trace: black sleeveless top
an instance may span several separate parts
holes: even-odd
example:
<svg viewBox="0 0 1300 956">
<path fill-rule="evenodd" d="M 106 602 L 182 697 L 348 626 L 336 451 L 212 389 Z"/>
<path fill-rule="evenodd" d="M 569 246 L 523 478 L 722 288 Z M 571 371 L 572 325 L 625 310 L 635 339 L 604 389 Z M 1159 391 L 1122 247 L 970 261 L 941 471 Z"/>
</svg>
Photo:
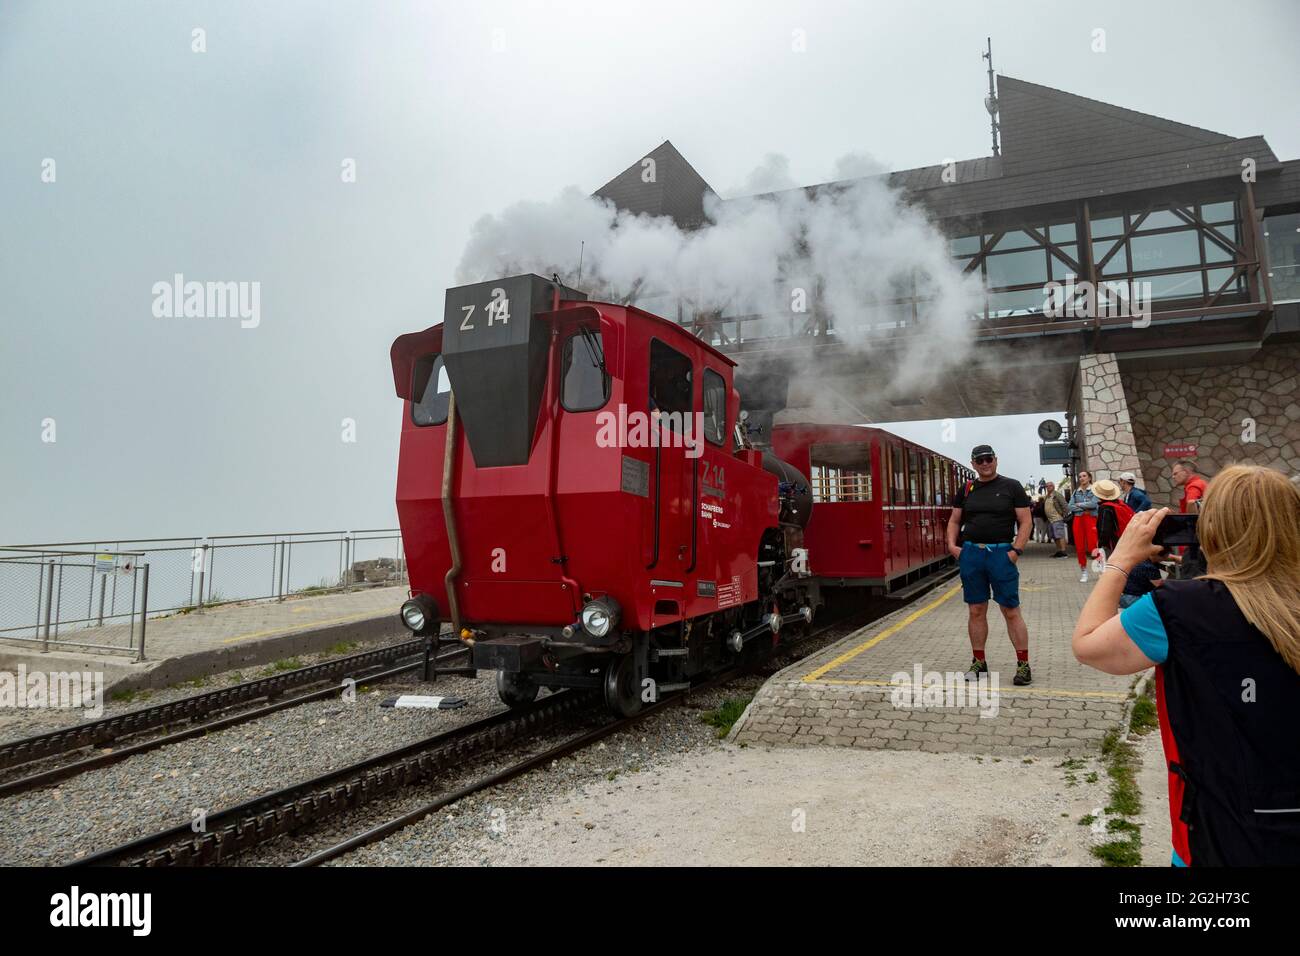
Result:
<svg viewBox="0 0 1300 956">
<path fill-rule="evenodd" d="M 1224 583 L 1210 580 L 1169 581 L 1152 595 L 1168 638 L 1168 654 L 1157 675 L 1162 735 L 1169 764 L 1174 844 L 1185 862 L 1192 865 L 1300 865 L 1300 674 L 1287 665 L 1261 632 L 1247 621 Z"/>
</svg>

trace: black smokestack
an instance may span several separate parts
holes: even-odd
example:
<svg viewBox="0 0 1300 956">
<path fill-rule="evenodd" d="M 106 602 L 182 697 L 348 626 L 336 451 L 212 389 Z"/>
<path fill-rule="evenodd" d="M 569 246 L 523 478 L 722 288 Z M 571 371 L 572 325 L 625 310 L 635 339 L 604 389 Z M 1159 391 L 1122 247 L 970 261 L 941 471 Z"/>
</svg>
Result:
<svg viewBox="0 0 1300 956">
<path fill-rule="evenodd" d="M 557 285 L 537 275 L 527 274 L 448 289 L 446 296 L 443 338 L 444 363 L 475 463 L 480 467 L 527 464 L 545 386 L 550 329 L 537 315 L 552 310 Z M 585 299 L 586 295 L 559 285 L 561 299 Z"/>
</svg>

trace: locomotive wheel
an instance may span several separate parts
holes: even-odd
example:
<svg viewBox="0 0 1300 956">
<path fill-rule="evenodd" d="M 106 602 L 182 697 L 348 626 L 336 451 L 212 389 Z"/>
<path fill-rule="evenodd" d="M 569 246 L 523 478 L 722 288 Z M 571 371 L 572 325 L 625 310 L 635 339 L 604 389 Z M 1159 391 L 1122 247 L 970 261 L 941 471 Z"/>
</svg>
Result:
<svg viewBox="0 0 1300 956">
<path fill-rule="evenodd" d="M 626 717 L 632 716 L 640 711 L 642 704 L 638 686 L 635 681 L 635 669 L 632 654 L 614 656 L 606 666 L 604 677 L 604 696 L 607 707 L 617 716 Z"/>
<path fill-rule="evenodd" d="M 496 681 L 497 690 L 500 700 L 508 706 L 514 708 L 521 707 L 533 702 L 537 698 L 540 688 L 538 684 L 525 674 L 502 671 L 498 671 Z"/>
</svg>

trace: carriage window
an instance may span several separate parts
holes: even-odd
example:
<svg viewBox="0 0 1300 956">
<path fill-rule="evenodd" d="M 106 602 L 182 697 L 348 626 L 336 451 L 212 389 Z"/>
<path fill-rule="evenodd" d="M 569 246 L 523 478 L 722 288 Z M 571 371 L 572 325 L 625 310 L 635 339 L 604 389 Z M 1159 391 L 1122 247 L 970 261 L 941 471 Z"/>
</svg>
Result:
<svg viewBox="0 0 1300 956">
<path fill-rule="evenodd" d="M 426 356 L 417 361 L 413 373 L 413 394 L 420 397 L 412 403 L 412 419 L 417 426 L 439 425 L 446 422 L 451 388 L 441 355 Z"/>
<path fill-rule="evenodd" d="M 703 403 L 704 435 L 707 440 L 716 445 L 723 445 L 726 428 L 727 404 L 727 387 L 723 377 L 711 369 L 705 369 L 703 381 Z"/>
<path fill-rule="evenodd" d="M 572 412 L 590 411 L 602 407 L 610 396 L 610 380 L 604 365 L 604 359 L 598 332 L 583 333 L 579 332 L 570 336 L 565 342 L 562 357 L 562 386 L 561 399 L 564 410 Z"/>
<path fill-rule="evenodd" d="M 910 496 L 908 504 L 919 504 L 924 503 L 920 486 L 920 459 L 918 453 L 912 449 L 908 449 L 909 471 L 909 486 Z"/>
<path fill-rule="evenodd" d="M 870 457 L 870 445 L 866 443 L 815 444 L 810 450 L 810 466 L 813 497 L 814 502 L 867 502 L 872 500 L 872 481 Z"/>
<path fill-rule="evenodd" d="M 693 385 L 691 360 L 665 344 L 656 339 L 651 341 L 649 380 L 649 407 L 652 413 L 658 411 L 663 424 L 675 431 L 685 433 L 685 425 L 692 411 Z"/>
<path fill-rule="evenodd" d="M 906 503 L 906 464 L 903 451 L 896 444 L 892 449 L 891 460 L 893 477 L 891 482 L 892 498 L 892 503 L 897 505 Z"/>
</svg>

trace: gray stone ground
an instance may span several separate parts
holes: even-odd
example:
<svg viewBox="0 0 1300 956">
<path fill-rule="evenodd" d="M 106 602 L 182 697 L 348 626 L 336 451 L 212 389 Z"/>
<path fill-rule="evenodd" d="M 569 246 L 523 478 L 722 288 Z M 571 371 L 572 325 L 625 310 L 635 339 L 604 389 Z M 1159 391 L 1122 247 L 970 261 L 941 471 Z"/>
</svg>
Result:
<svg viewBox="0 0 1300 956">
<path fill-rule="evenodd" d="M 1021 601 L 1029 629 L 1033 685 L 1023 689 L 1012 685 L 1016 659 L 999 612 L 991 605 L 988 659 L 997 681 L 996 706 L 945 699 L 942 706 L 896 706 L 894 674 L 963 672 L 971 657 L 966 629 L 967 612 L 957 580 L 776 675 L 757 696 L 733 730 L 731 740 L 740 743 L 853 746 L 858 748 L 1015 755 L 1056 756 L 1095 750 L 1107 731 L 1119 725 L 1133 678 L 1106 675 L 1077 663 L 1069 647 L 1074 624 L 1094 581 L 1079 583 L 1076 560 L 1050 558 L 1051 546 L 1033 545 L 1021 561 Z"/>
<path fill-rule="evenodd" d="M 819 746 L 804 748 L 739 747 L 726 744 L 656 762 L 638 772 L 589 783 L 528 809 L 517 808 L 505 795 L 487 795 L 470 814 L 471 826 L 452 844 L 431 839 L 443 823 L 435 819 L 403 833 L 384 862 L 408 865 L 448 864 L 577 866 L 592 865 L 780 865 L 1096 866 L 1090 849 L 1100 838 L 1078 820 L 1106 803 L 1107 776 L 1076 773 L 1072 782 L 1056 760 L 1006 759 L 957 754 L 908 753 Z M 1100 764 L 1089 759 L 1086 770 L 1097 771 Z"/>
</svg>

